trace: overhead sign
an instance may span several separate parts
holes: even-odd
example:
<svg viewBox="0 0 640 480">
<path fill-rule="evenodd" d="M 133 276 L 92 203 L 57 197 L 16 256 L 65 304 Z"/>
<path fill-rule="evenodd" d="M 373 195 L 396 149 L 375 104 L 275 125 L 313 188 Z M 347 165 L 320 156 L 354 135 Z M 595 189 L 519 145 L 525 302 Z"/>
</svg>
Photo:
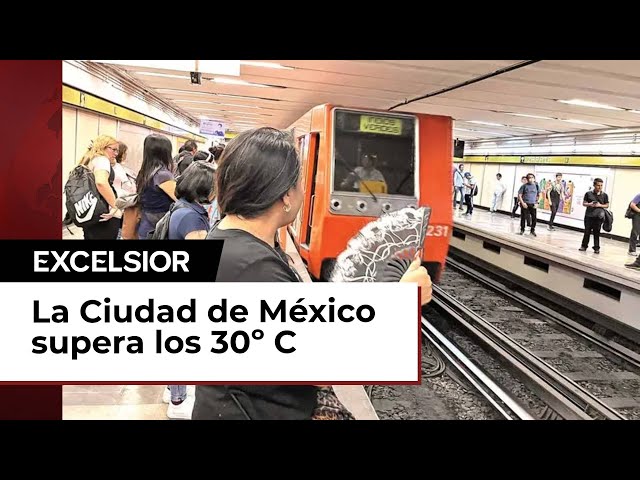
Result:
<svg viewBox="0 0 640 480">
<path fill-rule="evenodd" d="M 201 119 L 200 126 L 200 133 L 216 137 L 220 137 L 224 138 L 226 129 L 224 123 L 218 120 L 205 119 Z"/>
<path fill-rule="evenodd" d="M 396 118 L 362 115 L 360 118 L 360 132 L 396 135 L 402 135 L 402 120 Z"/>
</svg>

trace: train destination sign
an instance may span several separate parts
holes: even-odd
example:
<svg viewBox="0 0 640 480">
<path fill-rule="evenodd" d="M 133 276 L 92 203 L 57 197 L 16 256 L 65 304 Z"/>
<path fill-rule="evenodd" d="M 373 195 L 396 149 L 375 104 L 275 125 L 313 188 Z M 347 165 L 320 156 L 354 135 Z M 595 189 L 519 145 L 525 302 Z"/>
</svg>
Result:
<svg viewBox="0 0 640 480">
<path fill-rule="evenodd" d="M 393 135 L 402 135 L 402 120 L 397 118 L 383 117 L 365 115 L 360 116 L 360 131 L 367 133 L 375 133 Z"/>
</svg>

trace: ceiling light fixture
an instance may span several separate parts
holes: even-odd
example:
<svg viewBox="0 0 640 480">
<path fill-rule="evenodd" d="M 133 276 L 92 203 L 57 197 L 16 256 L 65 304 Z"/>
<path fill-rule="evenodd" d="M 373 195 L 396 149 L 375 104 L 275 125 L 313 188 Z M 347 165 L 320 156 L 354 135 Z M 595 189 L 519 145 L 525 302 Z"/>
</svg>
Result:
<svg viewBox="0 0 640 480">
<path fill-rule="evenodd" d="M 608 125 L 606 125 L 595 123 L 588 122 L 576 119 L 560 119 L 561 121 L 574 124 L 589 125 L 596 126 L 605 127 Z"/>
<path fill-rule="evenodd" d="M 484 125 L 493 126 L 504 127 L 505 125 L 497 123 L 488 122 L 482 121 L 467 121 L 467 123 L 470 123 Z"/>
<path fill-rule="evenodd" d="M 508 115 L 521 117 L 534 118 L 539 119 L 554 120 L 554 118 L 545 116 L 526 114 L 516 113 L 504 112 Z"/>
<path fill-rule="evenodd" d="M 258 67 L 278 69 L 285 70 L 293 70 L 294 68 L 295 67 L 284 66 L 280 64 L 267 62 L 260 62 L 244 61 L 240 61 L 241 65 L 253 66 Z"/>
<path fill-rule="evenodd" d="M 234 104 L 225 103 L 208 101 L 200 100 L 192 100 L 174 99 L 178 103 L 194 103 L 212 105 L 229 106 L 243 108 L 258 109 L 262 109 L 262 107 L 252 105 Z"/>
<path fill-rule="evenodd" d="M 247 86 L 265 88 L 270 86 L 267 85 L 249 82 L 244 80 L 237 79 L 223 78 L 217 77 L 210 80 L 215 83 L 234 85 Z"/>
<path fill-rule="evenodd" d="M 537 132 L 541 132 L 545 133 L 549 131 L 548 130 L 532 128 L 528 127 L 514 126 L 512 126 L 508 128 L 510 128 L 524 130 Z"/>
<path fill-rule="evenodd" d="M 282 100 L 278 99 L 243 95 L 224 94 L 220 93 L 208 92 L 202 92 L 194 90 L 188 90 L 169 88 L 160 88 L 155 90 L 158 92 L 191 95 L 202 95 L 211 97 L 212 96 L 222 97 L 235 98 L 246 100 L 255 100 L 275 102 L 279 102 Z"/>
<path fill-rule="evenodd" d="M 557 102 L 566 104 L 587 107 L 621 111 L 625 110 L 622 108 L 616 107 L 601 103 L 584 100 L 576 99 L 566 100 L 562 100 L 556 99 Z"/>
<path fill-rule="evenodd" d="M 148 72 L 138 71 L 140 72 L 135 72 L 133 73 L 137 75 L 150 76 L 167 78 L 186 79 L 191 78 L 187 75 L 182 75 L 168 74 L 152 72 Z"/>
</svg>

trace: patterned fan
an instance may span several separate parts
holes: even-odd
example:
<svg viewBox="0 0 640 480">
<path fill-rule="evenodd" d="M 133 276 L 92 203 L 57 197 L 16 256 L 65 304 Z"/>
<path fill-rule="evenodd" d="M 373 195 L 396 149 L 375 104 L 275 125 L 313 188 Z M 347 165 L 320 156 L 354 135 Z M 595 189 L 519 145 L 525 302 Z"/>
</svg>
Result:
<svg viewBox="0 0 640 480">
<path fill-rule="evenodd" d="M 397 282 L 407 270 L 417 254 L 421 256 L 431 212 L 431 207 L 421 207 L 416 209 L 409 207 L 386 214 L 371 222 L 361 229 L 359 233 L 348 242 L 347 249 L 339 255 L 329 280 L 333 282 Z"/>
</svg>

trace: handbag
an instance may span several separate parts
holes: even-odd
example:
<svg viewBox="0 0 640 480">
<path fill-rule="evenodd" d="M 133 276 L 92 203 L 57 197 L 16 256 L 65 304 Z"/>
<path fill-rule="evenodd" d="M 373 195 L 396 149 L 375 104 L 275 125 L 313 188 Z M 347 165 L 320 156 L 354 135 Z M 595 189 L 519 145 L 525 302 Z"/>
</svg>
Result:
<svg viewBox="0 0 640 480">
<path fill-rule="evenodd" d="M 631 204 L 630 203 L 625 214 L 625 218 L 627 218 L 632 219 L 637 212 L 636 212 L 631 208 Z"/>
<path fill-rule="evenodd" d="M 123 212 L 122 217 L 122 221 L 121 238 L 124 240 L 137 240 L 138 238 L 137 230 L 142 216 L 141 207 L 138 201 L 138 194 L 130 194 L 116 199 L 116 207 Z"/>
</svg>

